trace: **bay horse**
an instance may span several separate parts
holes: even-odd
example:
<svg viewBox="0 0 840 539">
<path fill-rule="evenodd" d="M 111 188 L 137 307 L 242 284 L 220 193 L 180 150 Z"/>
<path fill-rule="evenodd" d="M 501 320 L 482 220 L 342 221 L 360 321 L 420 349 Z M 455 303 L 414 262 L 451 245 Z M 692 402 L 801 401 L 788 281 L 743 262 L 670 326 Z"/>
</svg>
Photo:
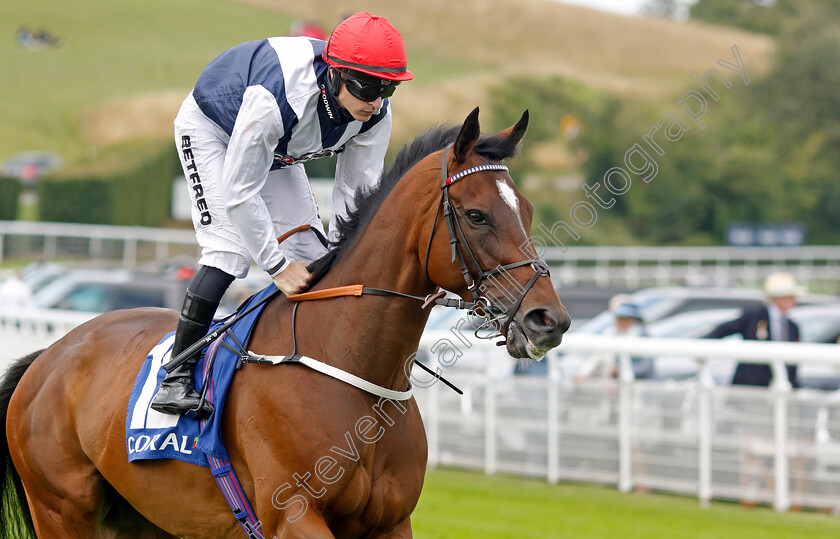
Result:
<svg viewBox="0 0 840 539">
<path fill-rule="evenodd" d="M 127 461 L 125 429 L 128 395 L 148 351 L 177 324 L 178 313 L 161 309 L 143 308 L 106 313 L 78 327 L 45 350 L 17 361 L 0 384 L 0 413 L 5 421 L 2 537 L 21 536 L 9 519 L 14 510 L 39 537 L 239 537 L 243 534 L 208 469 L 175 460 Z M 512 357 L 537 357 L 559 344 L 571 321 L 530 241 L 532 206 L 518 191 L 501 160 L 512 156 L 528 125 L 527 111 L 514 126 L 494 136 L 481 137 L 476 108 L 461 126 L 437 126 L 402 149 L 376 187 L 355 197 L 356 208 L 340 226 L 340 239 L 324 257 L 312 264 L 312 291 L 356 283 L 423 297 L 441 288 L 485 306 L 508 315 L 494 317 Z M 411 538 L 411 518 L 424 482 L 427 448 L 423 424 L 414 398 L 399 403 L 380 399 L 357 388 L 299 365 L 263 366 L 246 363 L 234 377 L 223 418 L 222 430 L 230 459 L 267 538 Z M 384 387 L 404 392 L 409 386 L 409 366 L 429 313 L 411 298 L 365 295 L 297 303 L 296 345 L 299 352 Z M 281 295 L 268 305 L 253 332 L 249 349 L 258 354 L 290 353 L 293 302 Z M 503 269 L 522 293 L 515 300 L 496 289 L 491 270 Z"/>
</svg>

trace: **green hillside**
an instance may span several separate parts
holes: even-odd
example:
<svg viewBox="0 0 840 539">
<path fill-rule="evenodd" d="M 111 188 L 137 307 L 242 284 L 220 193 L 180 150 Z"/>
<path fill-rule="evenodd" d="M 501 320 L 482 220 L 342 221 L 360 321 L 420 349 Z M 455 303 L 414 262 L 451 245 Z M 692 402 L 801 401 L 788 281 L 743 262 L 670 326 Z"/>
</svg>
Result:
<svg viewBox="0 0 840 539">
<path fill-rule="evenodd" d="M 225 48 L 241 41 L 285 31 L 291 21 L 278 12 L 240 6 L 223 0 L 112 0 L 75 0 L 68 2 L 37 0 L 8 0 L 0 4 L 0 62 L 3 67 L 0 88 L 3 97 L 0 104 L 0 160 L 23 150 L 52 150 L 71 162 L 93 156 L 94 137 L 84 138 L 82 127 L 86 114 L 110 99 L 126 98 L 175 89 L 182 99 L 206 63 Z M 20 46 L 12 37 L 24 25 L 33 30 L 43 28 L 61 39 L 60 46 L 51 49 L 31 51 Z"/>
<path fill-rule="evenodd" d="M 766 37 L 733 30 L 660 20 L 627 18 L 542 0 L 489 0 L 476 12 L 470 3 L 453 3 L 440 0 L 352 3 L 249 0 L 245 3 L 228 0 L 146 0 L 76 0 L 72 2 L 48 2 L 44 0 L 7 0 L 0 9 L 0 65 L 4 66 L 0 83 L 0 160 L 23 150 L 52 150 L 71 162 L 92 159 L 102 147 L 136 137 L 168 137 L 178 105 L 208 61 L 229 46 L 245 40 L 286 34 L 293 18 L 311 17 L 330 29 L 347 13 L 364 9 L 389 17 L 404 35 L 416 80 L 403 86 L 393 104 L 398 118 L 393 142 L 401 144 L 435 121 L 460 121 L 475 105 L 486 103 L 485 89 L 511 74 L 560 75 L 633 99 L 663 100 L 689 82 L 688 73 L 714 62 L 735 40 L 757 68 L 765 65 L 773 43 Z M 25 50 L 12 37 L 22 27 L 45 29 L 62 40 L 58 48 L 36 51 Z"/>
</svg>

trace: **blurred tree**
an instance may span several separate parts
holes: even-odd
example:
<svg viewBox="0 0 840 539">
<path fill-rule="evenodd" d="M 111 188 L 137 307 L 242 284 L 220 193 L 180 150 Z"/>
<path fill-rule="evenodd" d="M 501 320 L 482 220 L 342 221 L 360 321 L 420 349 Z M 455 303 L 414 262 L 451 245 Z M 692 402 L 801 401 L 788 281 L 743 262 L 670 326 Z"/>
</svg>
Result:
<svg viewBox="0 0 840 539">
<path fill-rule="evenodd" d="M 796 27 L 803 18 L 812 17 L 818 14 L 827 20 L 840 14 L 840 3 L 835 0 L 699 0 L 690 7 L 689 16 L 691 20 L 721 25 L 731 26 L 751 31 L 779 35 Z"/>
<path fill-rule="evenodd" d="M 492 113 L 492 121 L 489 130 L 501 130 L 514 124 L 526 108 L 531 111 L 526 141 L 521 156 L 509 163 L 514 181 L 518 182 L 528 173 L 534 171 L 535 166 L 528 152 L 529 147 L 548 142 L 565 145 L 573 151 L 584 150 L 588 152 L 595 144 L 582 142 L 592 128 L 597 133 L 603 133 L 601 126 L 603 119 L 611 116 L 610 107 L 619 106 L 618 102 L 604 97 L 598 92 L 579 83 L 562 78 L 515 77 L 489 89 L 489 94 Z M 568 121 L 573 116 L 577 129 L 573 138 L 563 131 L 564 120 Z"/>
<path fill-rule="evenodd" d="M 784 18 L 791 15 L 790 11 L 795 0 L 698 0 L 690 9 L 689 15 L 690 19 L 713 24 L 732 26 L 750 31 L 774 34 L 780 33 L 784 24 Z"/>
<path fill-rule="evenodd" d="M 806 226 L 809 244 L 836 243 L 840 228 L 840 77 L 840 0 L 779 0 L 772 2 L 753 0 L 700 0 L 692 10 L 717 22 L 774 32 L 777 36 L 777 53 L 768 75 L 753 79 L 750 85 L 730 88 L 719 102 L 710 103 L 703 131 L 693 126 L 680 140 L 662 143 L 663 155 L 650 154 L 659 167 L 656 177 L 646 184 L 638 175 L 632 175 L 632 186 L 609 209 L 599 208 L 599 228 L 620 229 L 640 243 L 669 244 L 723 243 L 727 226 L 734 222 L 799 222 Z M 614 98 L 560 79 L 524 78 L 506 82 L 494 92 L 494 119 L 500 128 L 514 123 L 525 106 L 533 110 L 529 141 L 564 144 L 557 130 L 565 115 L 574 114 L 583 128 L 568 145 L 585 158 L 580 170 L 589 187 L 603 182 L 605 172 L 616 166 L 624 166 L 624 154 L 637 143 L 645 147 L 642 137 L 667 110 L 653 110 L 651 105 Z M 564 219 L 568 209 L 560 204 L 561 195 L 540 199 L 537 212 L 552 220 Z M 600 241 L 609 241 L 609 236 L 600 235 Z M 586 200 L 581 191 L 577 200 Z"/>
<path fill-rule="evenodd" d="M 827 23 L 820 19 L 809 19 L 780 41 L 778 59 L 770 75 L 755 85 L 754 91 L 762 107 L 770 113 L 771 118 L 798 137 L 815 130 L 832 129 L 840 125 L 840 25 Z"/>
<path fill-rule="evenodd" d="M 660 170 L 656 180 L 626 194 L 628 223 L 640 237 L 659 242 L 679 242 L 707 235 L 720 243 L 728 224 L 737 221 L 770 222 L 797 221 L 807 226 L 809 243 L 835 243 L 840 227 L 840 182 L 836 181 L 840 167 L 840 49 L 840 2 L 825 0 L 779 0 L 773 3 L 744 0 L 700 0 L 692 11 L 693 19 L 698 12 L 717 22 L 725 22 L 749 29 L 769 29 L 778 34 L 778 54 L 770 74 L 741 90 L 732 90 L 726 99 L 716 104 L 704 133 L 689 133 L 659 159 Z M 596 146 L 599 155 L 609 152 Z"/>
<path fill-rule="evenodd" d="M 588 155 L 583 167 L 585 181 L 588 185 L 593 186 L 601 182 L 605 173 L 613 167 L 623 165 L 624 154 L 636 141 L 640 133 L 645 132 L 634 122 L 624 117 L 624 110 L 620 101 L 613 99 L 607 99 L 599 110 L 591 112 L 586 123 L 587 127 L 576 141 L 576 146 L 584 148 Z M 619 197 L 610 211 L 622 215 L 626 215 L 626 202 L 624 197 Z"/>
<path fill-rule="evenodd" d="M 807 223 L 810 243 L 835 242 L 840 229 L 840 184 L 837 180 L 840 169 L 840 94 L 837 90 L 840 85 L 840 2 L 827 2 L 808 0 L 802 3 L 799 17 L 780 38 L 778 57 L 772 72 L 751 89 L 752 104 L 750 108 L 752 115 L 765 115 L 768 129 L 773 133 L 773 150 L 776 163 L 785 175 L 785 183 L 778 188 L 785 193 L 785 206 L 797 210 L 793 217 Z"/>
</svg>

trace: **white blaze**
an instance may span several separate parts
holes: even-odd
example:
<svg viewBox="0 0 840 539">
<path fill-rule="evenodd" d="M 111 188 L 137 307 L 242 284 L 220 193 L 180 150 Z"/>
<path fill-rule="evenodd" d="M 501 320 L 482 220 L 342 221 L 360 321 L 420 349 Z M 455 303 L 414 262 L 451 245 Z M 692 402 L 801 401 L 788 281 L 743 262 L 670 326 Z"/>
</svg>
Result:
<svg viewBox="0 0 840 539">
<path fill-rule="evenodd" d="M 502 198 L 511 208 L 515 214 L 519 215 L 519 205 L 518 200 L 514 191 L 504 180 L 499 179 L 497 182 L 497 186 L 499 191 Z"/>
<path fill-rule="evenodd" d="M 521 220 L 519 209 L 519 202 L 514 189 L 503 180 L 499 179 L 496 183 L 501 196 L 505 202 L 513 211 L 522 229 L 523 233 L 527 238 L 524 225 Z"/>
</svg>

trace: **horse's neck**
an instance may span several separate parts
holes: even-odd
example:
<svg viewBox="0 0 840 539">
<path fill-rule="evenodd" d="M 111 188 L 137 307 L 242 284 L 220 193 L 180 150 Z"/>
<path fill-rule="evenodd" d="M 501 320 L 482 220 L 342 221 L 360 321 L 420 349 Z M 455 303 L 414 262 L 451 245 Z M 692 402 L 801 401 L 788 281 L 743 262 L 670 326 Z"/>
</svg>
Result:
<svg viewBox="0 0 840 539">
<path fill-rule="evenodd" d="M 428 316 L 428 309 L 423 310 L 419 301 L 403 298 L 364 295 L 360 297 L 350 297 L 306 302 L 300 306 L 295 328 L 298 352 L 341 368 L 377 384 L 400 390 L 406 388 L 405 364 L 415 351 Z M 317 285 L 315 290 L 354 284 L 423 296 L 434 290 L 426 278 L 417 251 L 416 231 L 420 228 L 411 224 L 412 220 L 403 215 L 395 220 L 383 205 L 350 249 Z M 281 334 L 278 341 L 288 348 L 288 334 Z"/>
<path fill-rule="evenodd" d="M 353 298 L 343 302 L 342 309 L 347 308 L 346 312 L 338 313 L 336 307 L 331 308 L 340 327 L 335 327 L 334 335 L 350 337 L 330 340 L 328 353 L 331 358 L 340 358 L 345 361 L 344 368 L 363 371 L 371 381 L 393 388 L 404 389 L 405 377 L 404 364 L 415 351 L 428 315 L 421 307 L 421 302 L 412 299 L 366 295 L 361 298 Z M 430 293 L 432 290 L 419 263 L 419 258 L 399 231 L 387 228 L 387 223 L 377 223 L 374 219 L 352 250 L 332 271 L 335 284 L 360 284 L 420 296 Z"/>
</svg>

